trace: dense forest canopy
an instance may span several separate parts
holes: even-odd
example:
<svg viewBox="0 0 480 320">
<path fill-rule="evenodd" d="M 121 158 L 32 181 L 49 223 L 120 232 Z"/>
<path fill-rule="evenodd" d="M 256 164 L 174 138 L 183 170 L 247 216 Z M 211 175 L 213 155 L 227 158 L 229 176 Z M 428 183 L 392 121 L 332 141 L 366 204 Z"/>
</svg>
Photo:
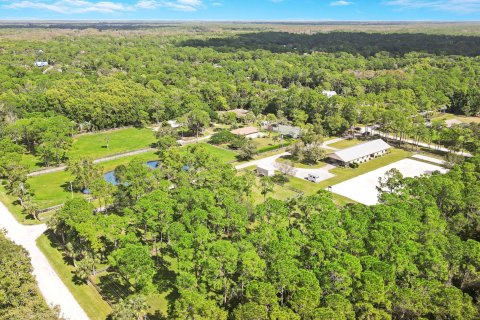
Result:
<svg viewBox="0 0 480 320">
<path fill-rule="evenodd" d="M 308 121 L 312 123 L 317 115 L 343 118 L 342 111 L 346 105 L 354 103 L 356 108 L 378 108 L 411 107 L 416 111 L 435 110 L 446 105 L 451 106 L 452 111 L 473 115 L 479 113 L 479 58 L 459 55 L 434 55 L 427 52 L 471 55 L 478 54 L 478 37 L 402 34 L 332 33 L 313 35 L 303 35 L 283 33 L 240 33 L 234 36 L 218 37 L 205 32 L 160 36 L 153 34 L 107 33 L 101 36 L 86 36 L 65 35 L 46 41 L 24 40 L 4 40 L 0 52 L 0 110 L 2 118 L 23 117 L 34 112 L 63 114 L 78 124 L 89 123 L 97 129 L 144 123 L 178 117 L 195 108 L 209 111 L 238 108 L 250 109 L 256 114 L 281 112 L 291 119 L 294 110 L 303 109 L 308 115 Z M 321 90 L 335 90 L 340 96 L 330 100 L 321 94 Z M 39 68 L 32 65 L 36 60 L 49 62 L 49 67 Z"/>
<path fill-rule="evenodd" d="M 256 120 L 272 119 L 300 126 L 311 140 L 345 133 L 359 124 L 376 125 L 385 132 L 441 145 L 455 151 L 468 150 L 474 157 L 454 166 L 448 173 L 408 179 L 396 173 L 384 182 L 378 206 L 336 205 L 327 191 L 286 201 L 269 198 L 269 184 L 261 185 L 264 202 L 255 205 L 252 194 L 256 179 L 250 172 L 239 173 L 231 166 L 223 163 L 199 144 L 179 148 L 174 137 L 159 130 L 157 170 L 137 159 L 115 168 L 116 187 L 104 181 L 102 170 L 89 159 L 77 159 L 68 163 L 73 179 L 69 191 L 90 189 L 103 208 L 96 211 L 93 203 L 81 198 L 72 198 L 49 220 L 50 236 L 73 267 L 75 279 L 85 283 L 98 268 L 108 266 L 106 277 L 119 293 L 112 298 L 114 319 L 133 319 L 149 313 L 148 297 L 162 294 L 168 305 L 164 315 L 148 314 L 150 318 L 189 319 L 308 319 L 479 319 L 480 247 L 480 191 L 479 124 L 447 126 L 441 121 L 425 121 L 431 111 L 447 110 L 466 116 L 480 115 L 480 60 L 478 35 L 435 35 L 418 32 L 336 32 L 316 34 L 300 34 L 307 26 L 294 26 L 295 32 L 281 32 L 285 26 L 233 25 L 226 27 L 199 25 L 148 28 L 101 25 L 95 31 L 81 25 L 65 30 L 54 24 L 49 31 L 35 25 L 30 36 L 26 25 L 16 39 L 11 29 L 1 29 L 0 52 L 0 172 L 9 193 L 18 197 L 24 210 L 35 212 L 27 179 L 28 170 L 19 160 L 25 153 L 39 156 L 45 166 L 66 162 L 74 133 L 132 125 L 139 126 L 180 118 L 196 136 L 213 121 L 221 120 L 217 112 L 243 108 Z M 214 138 L 219 144 L 233 137 L 221 130 Z M 3 273 L 0 269 L 0 308 L 6 291 L 1 286 Z M 322 90 L 335 90 L 339 95 L 328 98 Z M 48 62 L 48 66 L 35 67 L 35 61 Z"/>
</svg>

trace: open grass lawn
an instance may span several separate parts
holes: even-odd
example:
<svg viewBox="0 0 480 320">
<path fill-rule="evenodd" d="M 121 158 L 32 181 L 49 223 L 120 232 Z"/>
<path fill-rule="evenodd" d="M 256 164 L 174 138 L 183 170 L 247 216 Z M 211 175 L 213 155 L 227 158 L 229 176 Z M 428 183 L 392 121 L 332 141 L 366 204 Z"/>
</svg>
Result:
<svg viewBox="0 0 480 320">
<path fill-rule="evenodd" d="M 299 168 L 314 169 L 321 168 L 327 165 L 327 163 L 322 161 L 316 164 L 308 164 L 300 162 L 296 161 L 298 162 L 293 162 L 294 167 Z M 291 158 L 288 156 L 284 156 L 284 157 L 279 158 L 278 157 L 277 162 L 279 162 L 291 163 Z"/>
<path fill-rule="evenodd" d="M 62 171 L 28 178 L 28 182 L 34 192 L 33 198 L 38 207 L 42 209 L 61 204 L 73 196 L 69 189 L 69 182 L 73 180 L 72 175 L 66 171 Z M 82 194 L 74 192 L 73 197 L 82 197 Z"/>
<path fill-rule="evenodd" d="M 105 157 L 111 155 L 140 149 L 150 147 L 154 144 L 156 140 L 153 131 L 148 128 L 127 128 L 105 133 L 99 133 L 82 135 L 75 138 L 71 149 L 68 154 L 69 158 L 73 159 L 81 157 L 88 157 L 94 159 Z M 106 140 L 108 136 L 109 144 L 108 149 L 106 146 Z"/>
<path fill-rule="evenodd" d="M 480 123 L 480 117 L 472 117 L 459 115 L 449 114 L 451 113 L 448 113 L 432 118 L 432 120 L 447 120 L 456 119 L 464 123 L 469 123 L 473 122 L 476 123 Z"/>
<path fill-rule="evenodd" d="M 268 198 L 270 197 L 275 199 L 282 200 L 286 200 L 295 197 L 299 195 L 300 194 L 290 189 L 285 186 L 281 186 L 276 184 L 274 184 L 273 192 L 269 192 L 266 196 Z M 253 187 L 252 194 L 254 204 L 260 204 L 264 202 L 264 198 L 262 194 L 261 193 L 260 180 L 258 177 L 256 180 L 256 186 Z"/>
<path fill-rule="evenodd" d="M 41 221 L 36 220 L 24 213 L 20 205 L 16 204 L 17 199 L 12 196 L 7 194 L 7 191 L 3 185 L 0 185 L 0 200 L 14 216 L 18 222 L 27 225 L 39 224 Z"/>
<path fill-rule="evenodd" d="M 235 157 L 239 154 L 238 153 L 234 151 L 221 148 L 210 144 L 204 143 L 200 143 L 201 145 L 205 147 L 207 151 L 211 153 L 212 155 L 217 157 L 221 162 L 228 163 L 235 161 L 237 158 Z"/>
<path fill-rule="evenodd" d="M 73 179 L 72 175 L 65 171 L 30 177 L 27 182 L 31 185 L 34 195 L 33 199 L 39 208 L 42 209 L 61 204 L 72 197 L 69 187 L 69 184 Z M 105 162 L 99 164 L 105 172 L 113 170 L 120 165 L 125 165 L 134 159 L 139 159 L 145 162 L 158 159 L 156 152 L 148 152 L 141 154 L 122 158 Z M 232 151 L 226 150 L 203 143 L 206 149 L 213 155 L 219 158 L 224 163 L 230 162 L 236 160 L 236 153 Z M 5 198 L 5 203 L 10 203 L 12 211 L 21 211 L 19 207 L 12 204 L 14 199 L 5 194 L 4 190 L 0 190 L 0 195 Z M 72 196 L 77 197 L 85 196 L 75 191 Z M 22 219 L 22 214 L 18 212 L 18 217 Z"/>
<path fill-rule="evenodd" d="M 105 302 L 97 291 L 92 285 L 82 284 L 76 284 L 73 279 L 73 273 L 74 267 L 65 263 L 61 252 L 55 248 L 58 244 L 52 241 L 48 236 L 44 234 L 37 239 L 37 244 L 39 248 L 46 256 L 53 268 L 87 314 L 91 320 L 105 320 L 112 311 L 109 305 Z"/>
<path fill-rule="evenodd" d="M 361 164 L 357 169 L 337 167 L 329 171 L 337 176 L 318 183 L 313 183 L 303 179 L 292 177 L 288 184 L 295 188 L 303 191 L 306 195 L 310 195 L 328 187 L 350 179 L 366 173 L 411 156 L 411 152 L 400 149 L 390 149 L 390 153 L 382 157 L 374 159 L 368 162 Z"/>
<path fill-rule="evenodd" d="M 347 139 L 334 143 L 327 145 L 330 147 L 338 149 L 343 149 L 351 147 L 359 144 L 365 142 L 357 139 Z"/>
</svg>

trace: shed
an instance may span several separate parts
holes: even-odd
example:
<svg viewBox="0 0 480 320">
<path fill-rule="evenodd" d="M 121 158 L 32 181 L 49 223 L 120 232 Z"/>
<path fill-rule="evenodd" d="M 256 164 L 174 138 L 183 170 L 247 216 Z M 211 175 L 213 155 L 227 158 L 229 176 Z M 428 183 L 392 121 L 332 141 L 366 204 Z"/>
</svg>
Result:
<svg viewBox="0 0 480 320">
<path fill-rule="evenodd" d="M 327 156 L 331 159 L 343 165 L 348 165 L 352 163 L 362 163 L 386 154 L 387 150 L 391 148 L 391 146 L 381 139 L 374 140 L 364 143 L 332 153 Z"/>
<path fill-rule="evenodd" d="M 270 177 L 275 175 L 275 172 L 276 168 L 271 165 L 267 164 L 259 164 L 256 170 L 259 175 Z"/>
</svg>

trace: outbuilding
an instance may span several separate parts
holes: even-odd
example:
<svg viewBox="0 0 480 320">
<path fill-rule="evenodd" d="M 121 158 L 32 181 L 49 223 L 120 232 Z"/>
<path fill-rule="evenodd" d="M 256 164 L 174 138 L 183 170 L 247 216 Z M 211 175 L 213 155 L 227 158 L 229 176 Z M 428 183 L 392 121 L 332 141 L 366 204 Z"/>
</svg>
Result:
<svg viewBox="0 0 480 320">
<path fill-rule="evenodd" d="M 331 160 L 345 166 L 355 163 L 358 164 L 363 163 L 375 158 L 385 155 L 391 146 L 381 139 L 375 140 L 360 144 L 352 147 L 337 151 L 328 155 Z"/>
<path fill-rule="evenodd" d="M 266 164 L 261 164 L 259 165 L 258 165 L 256 170 L 259 175 L 270 177 L 274 176 L 276 168 L 270 165 Z"/>
<path fill-rule="evenodd" d="M 323 89 L 322 94 L 328 96 L 326 97 L 330 98 L 337 95 L 337 92 L 336 91 L 332 91 L 324 90 Z"/>
</svg>

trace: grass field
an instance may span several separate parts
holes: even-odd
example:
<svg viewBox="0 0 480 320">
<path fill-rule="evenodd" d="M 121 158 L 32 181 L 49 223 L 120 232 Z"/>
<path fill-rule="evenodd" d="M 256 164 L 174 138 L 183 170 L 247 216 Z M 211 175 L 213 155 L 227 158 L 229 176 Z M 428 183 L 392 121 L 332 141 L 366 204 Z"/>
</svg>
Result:
<svg viewBox="0 0 480 320">
<path fill-rule="evenodd" d="M 286 186 L 281 186 L 277 184 L 274 184 L 273 191 L 268 193 L 266 196 L 266 199 L 270 197 L 279 200 L 286 200 L 294 197 L 299 196 L 299 193 L 294 191 L 290 189 Z M 256 183 L 252 190 L 252 196 L 254 205 L 260 204 L 264 202 L 264 198 L 261 192 L 260 184 L 260 180 L 257 176 Z"/>
<path fill-rule="evenodd" d="M 306 195 L 310 195 L 328 187 L 350 179 L 379 168 L 408 157 L 412 155 L 412 153 L 401 149 L 391 149 L 389 154 L 362 164 L 356 169 L 338 167 L 329 171 L 336 176 L 319 183 L 313 183 L 306 180 L 293 177 L 288 184 L 295 188 L 303 191 Z"/>
<path fill-rule="evenodd" d="M 480 123 L 480 117 L 472 117 L 459 115 L 449 114 L 451 113 L 448 113 L 432 118 L 432 120 L 449 120 L 456 119 L 464 123 L 469 123 L 473 122 L 476 123 Z"/>
<path fill-rule="evenodd" d="M 299 168 L 314 169 L 321 168 L 327 165 L 327 163 L 320 161 L 322 162 L 320 162 L 316 164 L 308 164 L 300 162 L 293 162 L 294 167 Z M 291 161 L 290 157 L 288 156 L 283 156 L 285 157 L 278 158 L 277 161 L 278 162 L 290 163 Z"/>
<path fill-rule="evenodd" d="M 359 144 L 365 142 L 357 139 L 346 139 L 335 143 L 334 143 L 327 145 L 330 147 L 338 149 L 343 149 L 351 147 Z"/>
<path fill-rule="evenodd" d="M 42 209 L 61 204 L 72 197 L 72 195 L 69 189 L 69 183 L 74 179 L 67 171 L 61 171 L 32 177 L 27 180 L 35 194 L 33 198 L 39 208 Z M 105 162 L 99 164 L 105 172 L 113 170 L 120 165 L 125 165 L 134 159 L 139 159 L 145 162 L 158 159 L 156 152 L 148 152 L 141 154 L 122 158 Z M 232 151 L 226 150 L 203 143 L 202 145 L 213 155 L 219 158 L 224 163 L 230 162 L 236 160 L 236 153 Z M 10 207 L 16 214 L 20 221 L 26 220 L 21 213 L 20 208 L 12 203 L 15 199 L 6 195 L 5 190 L 0 190 L 0 195 Z M 82 197 L 82 193 L 74 192 L 73 197 Z"/>
<path fill-rule="evenodd" d="M 224 149 L 210 144 L 205 143 L 201 143 L 201 145 L 205 147 L 207 151 L 209 151 L 212 155 L 217 157 L 221 162 L 227 163 L 232 162 L 236 160 L 237 153 L 231 150 Z"/>
<path fill-rule="evenodd" d="M 38 207 L 42 209 L 61 204 L 72 197 L 72 195 L 69 189 L 69 182 L 73 180 L 73 178 L 71 174 L 65 171 L 61 171 L 43 175 L 35 176 L 28 179 L 28 182 L 34 192 L 33 198 Z M 82 194 L 73 192 L 73 197 L 79 197 L 83 196 Z"/>
<path fill-rule="evenodd" d="M 105 320 L 112 311 L 110 307 L 102 298 L 93 286 L 85 284 L 75 284 L 73 280 L 72 274 L 74 267 L 70 265 L 66 264 L 60 251 L 55 248 L 56 244 L 51 241 L 48 236 L 44 234 L 37 239 L 37 245 L 42 252 L 44 253 L 51 265 L 64 283 L 66 285 L 77 301 L 87 314 L 91 320 Z"/>
<path fill-rule="evenodd" d="M 75 138 L 71 149 L 68 154 L 69 158 L 73 159 L 81 157 L 88 157 L 94 159 L 100 158 L 115 154 L 151 147 L 156 141 L 153 130 L 146 128 L 125 128 L 127 129 L 116 130 L 111 132 L 90 134 L 82 135 Z M 109 139 L 108 148 L 106 146 L 107 137 Z"/>
</svg>

